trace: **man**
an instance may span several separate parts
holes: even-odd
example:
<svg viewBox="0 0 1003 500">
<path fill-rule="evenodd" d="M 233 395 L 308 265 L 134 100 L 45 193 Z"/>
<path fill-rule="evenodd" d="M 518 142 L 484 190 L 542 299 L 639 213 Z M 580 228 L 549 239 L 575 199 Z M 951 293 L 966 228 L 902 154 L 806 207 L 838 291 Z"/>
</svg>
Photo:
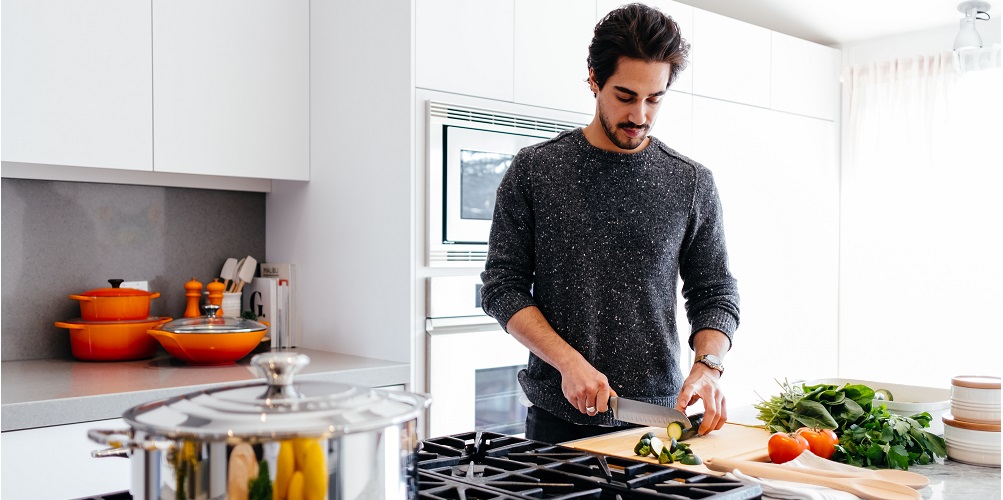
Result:
<svg viewBox="0 0 1003 500">
<path fill-rule="evenodd" d="M 589 125 L 519 151 L 498 189 L 482 291 L 483 309 L 531 351 L 528 367 L 518 375 L 529 402 L 526 438 L 556 443 L 613 431 L 626 424 L 616 420 L 608 409 L 608 397 L 616 395 L 682 409 L 702 399 L 705 414 L 700 434 L 721 428 L 728 414 L 718 381 L 724 370 L 719 361 L 729 349 L 739 320 L 737 285 L 728 268 L 719 198 L 710 171 L 647 135 L 670 84 L 685 65 L 688 47 L 674 21 L 657 10 L 634 3 L 611 12 L 597 25 L 589 51 L 589 84 L 596 98 L 596 115 Z M 677 280 L 681 276 L 691 332 L 689 342 L 698 360 L 683 379 L 675 319 Z"/>
</svg>

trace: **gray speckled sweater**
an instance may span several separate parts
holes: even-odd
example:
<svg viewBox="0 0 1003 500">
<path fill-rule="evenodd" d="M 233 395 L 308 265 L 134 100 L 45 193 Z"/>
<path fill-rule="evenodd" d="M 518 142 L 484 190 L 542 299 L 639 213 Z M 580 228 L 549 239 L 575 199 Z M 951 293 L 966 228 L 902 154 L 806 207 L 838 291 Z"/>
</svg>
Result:
<svg viewBox="0 0 1003 500">
<path fill-rule="evenodd" d="M 614 153 L 601 150 L 588 143 L 581 128 L 519 151 L 498 189 L 481 294 L 483 309 L 504 327 L 513 314 L 527 306 L 537 305 L 552 327 L 601 372 L 620 396 L 673 406 L 684 377 L 679 366 L 680 350 L 675 319 L 677 280 L 681 275 L 691 333 L 706 328 L 718 329 L 732 338 L 739 321 L 739 299 L 735 281 L 728 269 L 720 203 L 710 171 L 652 137 L 646 150 L 633 154 Z M 599 425 L 623 425 L 608 412 L 591 418 L 582 414 L 563 398 L 559 372 L 531 353 L 527 368 L 518 375 L 527 397 L 534 404 L 572 423 Z"/>
</svg>

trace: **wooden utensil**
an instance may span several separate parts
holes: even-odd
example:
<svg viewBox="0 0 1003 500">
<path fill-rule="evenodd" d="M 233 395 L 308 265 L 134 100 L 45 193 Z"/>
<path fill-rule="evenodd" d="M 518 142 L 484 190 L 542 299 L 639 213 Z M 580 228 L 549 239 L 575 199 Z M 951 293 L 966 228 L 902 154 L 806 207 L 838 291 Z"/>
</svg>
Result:
<svg viewBox="0 0 1003 500">
<path fill-rule="evenodd" d="M 832 470 L 807 467 L 801 467 L 785 464 L 778 464 L 779 467 L 787 469 L 821 476 L 837 478 L 870 478 L 883 480 L 899 484 L 916 489 L 920 489 L 929 485 L 929 479 L 922 474 L 898 469 L 869 469 L 858 467 L 851 469 Z"/>
<path fill-rule="evenodd" d="M 907 486 L 893 482 L 880 479 L 855 477 L 849 478 L 838 478 L 821 476 L 789 469 L 777 464 L 733 460 L 722 458 L 713 458 L 704 461 L 708 468 L 722 472 L 730 472 L 737 469 L 748 475 L 766 479 L 773 479 L 805 484 L 811 484 L 848 492 L 868 500 L 917 500 L 921 498 L 919 492 Z"/>
</svg>

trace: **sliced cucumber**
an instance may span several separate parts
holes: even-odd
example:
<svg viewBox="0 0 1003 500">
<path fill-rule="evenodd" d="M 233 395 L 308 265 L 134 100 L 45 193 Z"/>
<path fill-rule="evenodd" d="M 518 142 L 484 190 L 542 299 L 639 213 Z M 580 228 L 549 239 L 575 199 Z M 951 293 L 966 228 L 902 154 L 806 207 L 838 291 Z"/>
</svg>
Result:
<svg viewBox="0 0 1003 500">
<path fill-rule="evenodd" d="M 877 400 L 893 401 L 893 395 L 888 390 L 884 389 L 876 389 L 874 399 Z"/>
<path fill-rule="evenodd" d="M 650 440 L 650 452 L 653 456 L 657 458 L 661 453 L 664 447 L 662 441 L 657 437 L 652 437 Z"/>
<path fill-rule="evenodd" d="M 667 426 L 666 430 L 669 437 L 677 441 L 681 439 L 684 431 L 683 426 L 678 422 L 670 422 Z"/>
</svg>

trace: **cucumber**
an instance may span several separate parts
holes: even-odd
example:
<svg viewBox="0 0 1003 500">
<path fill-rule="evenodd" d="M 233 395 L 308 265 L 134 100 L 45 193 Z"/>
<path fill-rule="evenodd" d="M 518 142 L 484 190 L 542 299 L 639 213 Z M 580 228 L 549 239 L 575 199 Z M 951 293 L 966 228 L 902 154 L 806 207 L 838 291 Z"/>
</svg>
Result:
<svg viewBox="0 0 1003 500">
<path fill-rule="evenodd" d="M 681 464 L 688 465 L 699 465 L 703 462 L 699 457 L 694 454 L 690 453 L 685 455 L 679 460 Z"/>
<path fill-rule="evenodd" d="M 674 440 L 681 440 L 684 430 L 682 425 L 678 422 L 670 422 L 667 426 L 666 430 L 668 436 Z"/>
<path fill-rule="evenodd" d="M 878 400 L 893 401 L 892 393 L 884 388 L 875 390 L 874 400 Z"/>
<path fill-rule="evenodd" d="M 682 429 L 682 425 L 675 422 L 671 423 L 667 426 L 667 431 L 670 437 L 672 436 L 673 432 L 671 429 L 675 425 L 679 426 L 679 430 L 680 434 L 678 438 L 675 438 L 679 441 L 684 441 L 698 435 L 698 432 L 697 432 L 702 422 L 704 414 L 702 413 L 698 413 L 688 417 L 691 425 L 690 429 Z"/>
<path fill-rule="evenodd" d="M 651 447 L 650 453 L 657 458 L 662 452 L 664 446 L 661 440 L 657 437 L 653 437 L 650 439 Z"/>
</svg>

